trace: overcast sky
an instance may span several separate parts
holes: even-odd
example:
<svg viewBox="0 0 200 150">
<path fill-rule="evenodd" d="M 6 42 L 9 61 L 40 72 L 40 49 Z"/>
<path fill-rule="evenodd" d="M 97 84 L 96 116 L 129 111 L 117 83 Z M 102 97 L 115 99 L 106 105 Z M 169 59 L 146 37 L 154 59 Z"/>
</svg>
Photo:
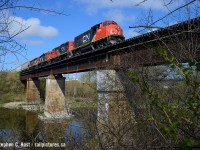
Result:
<svg viewBox="0 0 200 150">
<path fill-rule="evenodd" d="M 12 15 L 11 19 L 15 20 L 11 28 L 11 32 L 17 32 L 21 28 L 21 23 L 24 28 L 29 27 L 27 30 L 17 36 L 17 40 L 21 43 L 26 45 L 27 50 L 25 54 L 26 59 L 20 57 L 19 61 L 12 59 L 13 64 L 7 66 L 14 68 L 19 65 L 28 60 L 34 59 L 44 53 L 51 50 L 56 47 L 65 42 L 74 39 L 74 37 L 82 33 L 87 30 L 92 26 L 105 20 L 113 20 L 117 22 L 122 28 L 124 32 L 125 37 L 128 38 L 139 35 L 139 33 L 128 27 L 131 26 L 142 24 L 147 17 L 149 13 L 150 9 L 154 17 L 153 19 L 155 20 L 163 16 L 169 12 L 166 7 L 163 6 L 163 0 L 150 0 L 138 6 L 135 6 L 143 0 L 113 0 L 113 3 L 109 0 L 34 0 L 34 4 L 32 0 L 22 0 L 24 5 L 32 5 L 46 9 L 53 9 L 68 14 L 68 16 L 58 15 L 49 15 L 45 13 L 41 12 L 37 12 L 25 10 L 15 10 L 14 16 Z M 172 10 L 182 3 L 183 0 L 177 0 L 177 3 L 175 3 L 169 8 Z M 170 19 L 166 24 L 173 24 L 177 22 L 177 20 Z M 159 25 L 163 24 L 159 21 Z"/>
</svg>

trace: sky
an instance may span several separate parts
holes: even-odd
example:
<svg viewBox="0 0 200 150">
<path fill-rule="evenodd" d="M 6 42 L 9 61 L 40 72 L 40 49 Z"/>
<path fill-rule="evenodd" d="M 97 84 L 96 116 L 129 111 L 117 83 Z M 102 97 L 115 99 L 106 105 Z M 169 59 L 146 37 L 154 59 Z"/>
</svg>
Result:
<svg viewBox="0 0 200 150">
<path fill-rule="evenodd" d="M 123 30 L 124 35 L 126 39 L 139 35 L 140 33 L 129 27 L 139 25 L 146 23 L 146 19 L 151 13 L 154 17 L 151 19 L 154 20 L 160 18 L 169 12 L 169 11 L 164 5 L 162 0 L 150 0 L 137 6 L 142 0 L 112 0 L 114 1 L 106 0 L 33 0 L 21 0 L 19 4 L 24 5 L 38 7 L 46 9 L 53 10 L 64 13 L 65 15 L 48 14 L 44 12 L 33 11 L 25 9 L 17 9 L 11 14 L 11 19 L 15 20 L 10 28 L 10 32 L 14 33 L 17 32 L 23 28 L 29 28 L 23 32 L 16 37 L 16 40 L 25 46 L 26 50 L 17 59 L 12 56 L 8 56 L 7 60 L 10 61 L 5 67 L 9 69 L 13 69 L 27 61 L 31 60 L 35 58 L 48 51 L 49 51 L 67 41 L 75 39 L 74 37 L 88 30 L 92 26 L 105 20 L 114 20 L 120 25 Z M 171 11 L 181 4 L 183 0 L 177 0 L 177 2 L 170 6 Z M 166 26 L 178 22 L 172 19 L 165 23 Z"/>
</svg>

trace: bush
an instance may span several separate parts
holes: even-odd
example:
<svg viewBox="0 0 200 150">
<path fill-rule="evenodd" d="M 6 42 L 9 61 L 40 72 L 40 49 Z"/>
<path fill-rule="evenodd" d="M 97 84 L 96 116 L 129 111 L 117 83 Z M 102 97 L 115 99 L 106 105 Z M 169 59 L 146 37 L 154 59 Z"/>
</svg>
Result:
<svg viewBox="0 0 200 150">
<path fill-rule="evenodd" d="M 0 79 L 1 77 L 0 84 L 0 101 L 1 105 L 3 103 L 14 101 L 20 101 L 25 99 L 25 90 L 24 86 L 19 79 L 19 73 L 17 72 L 0 72 Z"/>
</svg>

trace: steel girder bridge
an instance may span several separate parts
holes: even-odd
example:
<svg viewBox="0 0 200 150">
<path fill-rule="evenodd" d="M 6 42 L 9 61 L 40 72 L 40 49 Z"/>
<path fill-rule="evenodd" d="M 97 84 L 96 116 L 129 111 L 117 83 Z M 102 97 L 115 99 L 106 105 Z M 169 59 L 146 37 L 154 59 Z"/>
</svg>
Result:
<svg viewBox="0 0 200 150">
<path fill-rule="evenodd" d="M 90 51 L 86 53 L 56 62 L 52 63 L 49 65 L 38 67 L 33 68 L 35 69 L 28 69 L 20 71 L 20 78 L 22 81 L 31 78 L 35 78 L 47 76 L 51 74 L 55 75 L 79 72 L 89 71 L 91 70 L 110 69 L 127 68 L 134 64 L 143 66 L 152 65 L 158 65 L 162 64 L 167 63 L 162 57 L 158 51 L 163 48 L 170 52 L 167 54 L 169 57 L 173 55 L 178 62 L 183 62 L 189 59 L 194 59 L 198 61 L 200 58 L 200 48 L 199 44 L 200 28 L 200 17 L 190 20 L 174 25 L 165 28 L 161 28 L 152 32 L 147 33 L 139 36 L 128 39 L 112 45 Z"/>
</svg>

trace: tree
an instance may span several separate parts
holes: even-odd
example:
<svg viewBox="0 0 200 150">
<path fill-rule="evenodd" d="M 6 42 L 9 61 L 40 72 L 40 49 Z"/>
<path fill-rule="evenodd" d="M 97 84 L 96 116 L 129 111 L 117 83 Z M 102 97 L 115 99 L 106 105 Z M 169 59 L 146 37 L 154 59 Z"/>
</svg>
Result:
<svg viewBox="0 0 200 150">
<path fill-rule="evenodd" d="M 66 15 L 65 13 L 56 11 L 55 10 L 51 10 L 38 7 L 37 8 L 34 4 L 34 2 L 32 6 L 22 5 L 19 3 L 23 0 L 4 0 L 0 1 L 0 64 L 2 65 L 2 69 L 1 67 L 2 70 L 7 63 L 12 63 L 7 60 L 10 55 L 14 56 L 16 60 L 20 56 L 25 57 L 23 53 L 26 49 L 25 45 L 24 45 L 17 41 L 16 36 L 20 34 L 29 28 L 29 26 L 26 26 L 22 25 L 19 21 L 18 24 L 22 27 L 17 31 L 11 31 L 11 27 L 15 19 L 12 17 L 15 12 L 16 14 L 16 11 L 20 11 L 22 9 L 26 9 L 32 11 L 45 12 L 43 13 L 58 15 Z"/>
<path fill-rule="evenodd" d="M 200 148 L 200 127 L 199 119 L 200 114 L 199 110 L 200 104 L 199 90 L 200 86 L 198 52 L 199 54 L 199 25 L 195 25 L 192 22 L 184 27 L 175 30 L 168 28 L 168 38 L 164 38 L 154 32 L 154 36 L 157 41 L 153 44 L 141 44 L 140 47 L 149 50 L 149 54 L 138 55 L 138 61 L 136 61 L 135 57 L 130 55 L 125 57 L 123 61 L 123 66 L 130 66 L 126 72 L 124 69 L 118 71 L 121 76 L 121 81 L 126 89 L 124 94 L 132 107 L 136 115 L 135 116 L 136 123 L 133 127 L 136 129 L 134 138 L 132 138 L 133 147 L 140 149 L 159 149 L 164 148 L 168 149 L 179 148 Z M 130 27 L 143 34 L 150 31 L 162 29 L 166 26 L 173 22 L 181 22 L 192 18 L 199 17 L 199 0 L 180 1 L 179 5 L 174 5 L 178 0 L 163 1 L 163 4 L 168 12 L 160 18 L 155 17 L 150 9 L 146 17 L 141 19 L 141 23 L 137 26 L 132 26 Z M 161 66 L 153 66 L 155 57 L 160 56 L 165 63 L 165 69 Z M 151 61 L 150 66 L 146 66 L 144 67 L 140 65 L 140 60 L 147 61 Z M 137 5 L 141 5 L 149 0 L 141 0 Z M 132 50 L 134 51 L 137 49 L 132 46 Z M 112 134 L 114 131 L 106 131 Z M 177 34 L 178 30 L 182 33 Z M 192 30 L 194 25 L 196 29 Z M 184 60 L 185 64 L 181 62 Z M 132 64 L 129 62 L 135 62 Z M 171 34 L 174 36 L 169 36 Z"/>
<path fill-rule="evenodd" d="M 139 133 L 138 137 L 144 138 L 143 136 L 147 137 L 148 142 L 144 143 L 145 147 L 156 148 L 196 148 L 200 146 L 200 137 L 199 118 L 200 114 L 199 110 L 200 104 L 199 89 L 200 85 L 199 70 L 199 61 L 197 56 L 199 51 L 199 32 L 198 25 L 196 26 L 196 30 L 191 30 L 194 25 L 192 22 L 185 27 L 173 30 L 168 29 L 168 32 L 174 33 L 174 35 L 167 39 L 162 38 L 155 34 L 158 41 L 157 46 L 147 45 L 143 45 L 148 49 L 161 56 L 170 70 L 174 70 L 174 75 L 168 73 L 172 80 L 166 79 L 160 79 L 155 73 L 152 81 L 152 71 L 150 67 L 142 67 L 136 64 L 135 64 L 127 71 L 128 79 L 136 88 L 131 88 L 137 91 L 134 96 L 136 100 L 137 109 L 139 124 Z M 192 1 L 186 1 L 172 10 L 168 7 L 176 1 L 170 1 L 165 4 L 163 0 L 163 3 L 170 11 L 161 18 L 154 20 L 151 11 L 145 20 L 142 25 L 131 27 L 132 28 L 141 28 L 143 29 L 138 31 L 148 31 L 153 28 L 157 29 L 162 29 L 162 26 L 158 27 L 159 22 L 168 22 L 168 18 L 181 18 L 185 20 L 189 20 L 194 17 L 199 17 L 199 1 L 194 0 Z M 181 34 L 175 34 L 179 30 L 181 30 Z M 146 120 L 141 121 L 142 116 L 146 118 Z M 181 17 L 177 11 L 181 11 Z M 140 3 L 139 5 L 146 2 L 146 0 Z M 181 63 L 184 59 L 185 64 Z M 177 76 L 181 77 L 178 80 Z M 176 21 L 180 23 L 180 20 Z M 141 123 L 143 126 L 141 129 Z"/>
<path fill-rule="evenodd" d="M 88 71 L 90 72 L 83 73 L 81 76 L 81 82 L 82 82 L 90 86 L 92 89 L 96 90 L 96 71 Z"/>
</svg>

